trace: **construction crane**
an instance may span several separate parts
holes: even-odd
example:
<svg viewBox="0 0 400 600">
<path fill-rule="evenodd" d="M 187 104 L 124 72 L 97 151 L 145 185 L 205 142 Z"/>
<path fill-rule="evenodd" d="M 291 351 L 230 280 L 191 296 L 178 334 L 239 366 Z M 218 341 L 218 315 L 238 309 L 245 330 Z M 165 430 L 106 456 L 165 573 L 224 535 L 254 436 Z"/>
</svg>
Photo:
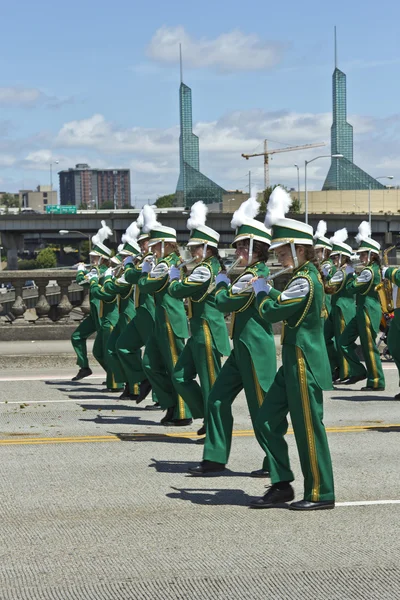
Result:
<svg viewBox="0 0 400 600">
<path fill-rule="evenodd" d="M 309 149 L 323 146 L 327 145 L 324 142 L 320 143 L 309 144 L 279 149 L 267 150 L 267 141 L 265 138 L 264 143 L 264 152 L 260 153 L 252 154 L 242 154 L 241 156 L 247 160 L 250 158 L 260 156 L 264 156 L 264 189 L 268 188 L 270 184 L 269 175 L 269 156 L 274 154 L 305 149 Z"/>
</svg>

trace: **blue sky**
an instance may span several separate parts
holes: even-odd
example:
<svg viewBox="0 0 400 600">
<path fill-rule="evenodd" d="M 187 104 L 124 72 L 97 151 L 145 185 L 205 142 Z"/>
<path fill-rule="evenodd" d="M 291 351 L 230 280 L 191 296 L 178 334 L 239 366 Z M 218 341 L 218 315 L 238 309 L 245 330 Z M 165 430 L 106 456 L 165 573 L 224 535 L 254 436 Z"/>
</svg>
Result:
<svg viewBox="0 0 400 600">
<path fill-rule="evenodd" d="M 400 146 L 399 135 L 400 49 L 398 30 L 400 6 L 397 2 L 315 2 L 270 3 L 256 0 L 250 3 L 223 0 L 198 3 L 177 0 L 144 2 L 120 0 L 91 2 L 71 0 L 67 3 L 19 1 L 2 8 L 2 35 L 0 39 L 0 190 L 9 191 L 49 183 L 49 162 L 59 160 L 61 169 L 71 167 L 77 162 L 87 162 L 93 166 L 131 167 L 132 198 L 137 204 L 175 190 L 178 173 L 178 89 L 179 83 L 178 42 L 183 41 L 184 81 L 192 88 L 195 131 L 200 137 L 201 169 L 228 190 L 246 186 L 246 171 L 251 168 L 254 182 L 262 187 L 262 160 L 244 161 L 239 154 L 261 148 L 263 137 L 270 139 L 270 147 L 324 141 L 329 142 L 331 119 L 331 78 L 333 67 L 333 26 L 337 25 L 339 67 L 347 73 L 348 119 L 354 126 L 355 162 L 374 176 L 391 174 L 400 185 Z M 321 150 L 285 153 L 271 163 L 271 182 L 297 187 L 295 164 L 319 154 Z M 309 166 L 310 187 L 320 190 L 329 165 L 323 159 Z"/>
</svg>

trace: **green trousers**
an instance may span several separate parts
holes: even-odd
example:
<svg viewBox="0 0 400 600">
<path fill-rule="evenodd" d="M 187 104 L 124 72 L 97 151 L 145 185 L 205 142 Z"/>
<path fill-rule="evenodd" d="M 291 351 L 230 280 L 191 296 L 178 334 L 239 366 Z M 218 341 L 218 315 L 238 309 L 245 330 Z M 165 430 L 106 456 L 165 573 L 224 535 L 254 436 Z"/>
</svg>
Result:
<svg viewBox="0 0 400 600">
<path fill-rule="evenodd" d="M 348 362 L 352 371 L 355 376 L 365 376 L 367 379 L 367 386 L 372 388 L 385 387 L 385 380 L 381 362 L 380 354 L 376 345 L 377 330 L 375 330 L 367 310 L 365 309 L 357 309 L 356 316 L 351 319 L 339 339 L 339 343 L 342 349 L 345 358 Z M 355 342 L 359 336 L 365 362 L 365 368 L 359 359 L 355 351 L 356 347 Z"/>
<path fill-rule="evenodd" d="M 332 317 L 334 333 L 335 337 L 337 357 L 340 375 L 340 379 L 343 380 L 355 375 L 352 367 L 346 359 L 340 342 L 340 338 L 346 327 L 345 320 L 342 311 L 339 306 L 334 306 L 331 313 Z M 356 348 L 356 344 L 354 342 L 354 348 L 351 350 L 355 352 Z"/>
<path fill-rule="evenodd" d="M 211 389 L 221 369 L 221 356 L 215 345 L 210 332 L 208 324 L 204 321 L 203 327 L 207 328 L 206 334 L 195 339 L 193 337 L 189 339 L 181 354 L 175 366 L 172 379 L 175 389 L 182 398 L 189 408 L 194 419 L 199 418 L 205 418 L 207 413 L 208 399 Z M 200 384 L 196 381 L 196 374 L 199 378 Z"/>
<path fill-rule="evenodd" d="M 109 337 L 106 350 L 107 354 L 106 361 L 114 376 L 114 379 L 119 382 L 129 383 L 129 381 L 122 366 L 119 355 L 117 351 L 117 344 L 128 328 L 131 321 L 129 316 L 123 313 L 120 316 L 117 324 L 111 333 Z M 132 393 L 138 393 L 138 385 L 132 387 Z"/>
<path fill-rule="evenodd" d="M 177 420 L 191 418 L 191 414 L 182 397 L 178 395 L 172 382 L 172 378 L 175 365 L 184 347 L 184 339 L 176 337 L 170 326 L 164 324 L 156 326 L 146 345 L 142 363 L 145 376 L 150 382 L 160 404 L 162 409 L 166 410 L 171 407 L 175 407 L 173 419 Z"/>
<path fill-rule="evenodd" d="M 149 339 L 154 328 L 154 320 L 147 310 L 143 310 L 139 309 L 135 316 L 126 327 L 117 340 L 115 348 L 121 368 L 124 374 L 124 381 L 128 382 L 130 393 L 137 393 L 137 385 L 141 383 L 146 377 L 142 364 L 142 354 L 141 350 L 146 344 Z M 153 400 L 157 401 L 154 394 L 153 392 Z"/>
<path fill-rule="evenodd" d="M 388 348 L 391 355 L 395 363 L 399 373 L 400 378 L 400 309 L 395 309 L 394 317 L 391 321 L 389 329 L 388 338 Z"/>
<path fill-rule="evenodd" d="M 233 427 L 232 405 L 235 399 L 242 389 L 244 389 L 251 419 L 254 427 L 257 415 L 264 400 L 265 392 L 260 386 L 249 351 L 243 343 L 238 342 L 223 366 L 211 390 L 208 402 L 208 410 L 205 421 L 206 431 L 206 436 L 203 455 L 203 459 L 224 464 L 228 462 L 231 447 Z M 258 432 L 254 428 L 257 439 L 265 454 L 262 468 L 269 471 L 266 440 L 262 432 Z"/>
<path fill-rule="evenodd" d="M 329 359 L 332 375 L 336 368 L 340 368 L 340 361 L 336 343 L 335 339 L 334 322 L 332 311 L 336 308 L 333 306 L 327 317 L 324 324 L 324 336 Z"/>
<path fill-rule="evenodd" d="M 116 382 L 114 374 L 108 361 L 107 347 L 109 342 L 110 337 L 114 329 L 113 327 L 102 327 L 98 330 L 95 342 L 93 346 L 93 354 L 95 358 L 106 372 L 106 385 L 108 389 L 122 389 L 124 386 L 124 381 Z"/>
<path fill-rule="evenodd" d="M 331 459 L 325 428 L 323 422 L 323 392 L 318 386 L 301 350 L 295 346 L 283 344 L 283 364 L 280 368 L 259 412 L 256 423 L 256 428 L 267 440 L 269 463 L 272 484 L 284 481 L 293 481 L 294 477 L 289 460 L 288 447 L 284 437 L 288 428 L 287 414 L 289 413 L 295 437 L 304 479 L 304 499 L 310 501 L 334 500 L 334 489 Z"/>
<path fill-rule="evenodd" d="M 80 368 L 88 368 L 89 364 L 87 350 L 87 340 L 92 334 L 96 332 L 96 325 L 91 315 L 90 314 L 82 320 L 71 336 L 71 342 L 78 359 L 76 363 Z"/>
</svg>

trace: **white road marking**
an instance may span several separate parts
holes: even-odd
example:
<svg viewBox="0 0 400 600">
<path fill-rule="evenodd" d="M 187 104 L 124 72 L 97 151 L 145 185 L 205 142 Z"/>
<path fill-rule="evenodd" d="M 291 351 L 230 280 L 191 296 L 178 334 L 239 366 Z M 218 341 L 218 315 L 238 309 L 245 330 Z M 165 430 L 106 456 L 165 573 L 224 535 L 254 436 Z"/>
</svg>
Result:
<svg viewBox="0 0 400 600">
<path fill-rule="evenodd" d="M 32 381 L 50 381 L 57 380 L 61 382 L 59 383 L 67 384 L 71 381 L 74 374 L 67 375 L 63 374 L 58 376 L 45 376 L 40 375 L 28 377 L 24 376 L 16 377 L 0 377 L 0 382 L 25 381 L 27 382 Z M 86 382 L 96 379 L 104 379 L 105 375 L 94 375 L 84 378 Z M 85 382 L 81 379 L 82 383 Z"/>
<path fill-rule="evenodd" d="M 63 400 L 53 400 L 29 401 L 31 400 L 25 401 L 10 401 L 6 402 L 4 401 L 0 401 L 0 404 L 17 404 L 19 405 L 24 404 L 28 405 L 35 404 L 39 404 L 46 405 L 52 403 L 72 403 L 83 404 L 89 402 L 109 402 L 111 403 L 119 399 L 118 397 L 113 399 L 100 397 L 95 399 L 88 399 L 82 400 L 78 399 L 74 400 L 75 399 Z M 123 404 L 128 401 L 122 401 Z"/>
<path fill-rule="evenodd" d="M 342 502 L 337 502 L 335 503 L 336 507 L 357 506 L 381 505 L 385 505 L 400 504 L 400 500 L 373 500 L 371 501 L 364 501 Z"/>
</svg>

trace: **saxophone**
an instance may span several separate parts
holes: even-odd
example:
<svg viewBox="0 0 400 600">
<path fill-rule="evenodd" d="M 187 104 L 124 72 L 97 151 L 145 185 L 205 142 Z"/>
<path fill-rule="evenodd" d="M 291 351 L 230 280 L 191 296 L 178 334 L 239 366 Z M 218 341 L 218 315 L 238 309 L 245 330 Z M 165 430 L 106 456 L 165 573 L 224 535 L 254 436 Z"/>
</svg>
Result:
<svg viewBox="0 0 400 600">
<path fill-rule="evenodd" d="M 379 299 L 382 309 L 383 313 L 389 313 L 393 312 L 394 308 L 393 303 L 393 287 L 391 281 L 385 278 L 375 288 L 375 290 L 378 294 Z M 396 246 L 392 245 L 383 251 L 382 265 L 387 267 L 389 263 L 388 256 L 389 252 Z"/>
</svg>

